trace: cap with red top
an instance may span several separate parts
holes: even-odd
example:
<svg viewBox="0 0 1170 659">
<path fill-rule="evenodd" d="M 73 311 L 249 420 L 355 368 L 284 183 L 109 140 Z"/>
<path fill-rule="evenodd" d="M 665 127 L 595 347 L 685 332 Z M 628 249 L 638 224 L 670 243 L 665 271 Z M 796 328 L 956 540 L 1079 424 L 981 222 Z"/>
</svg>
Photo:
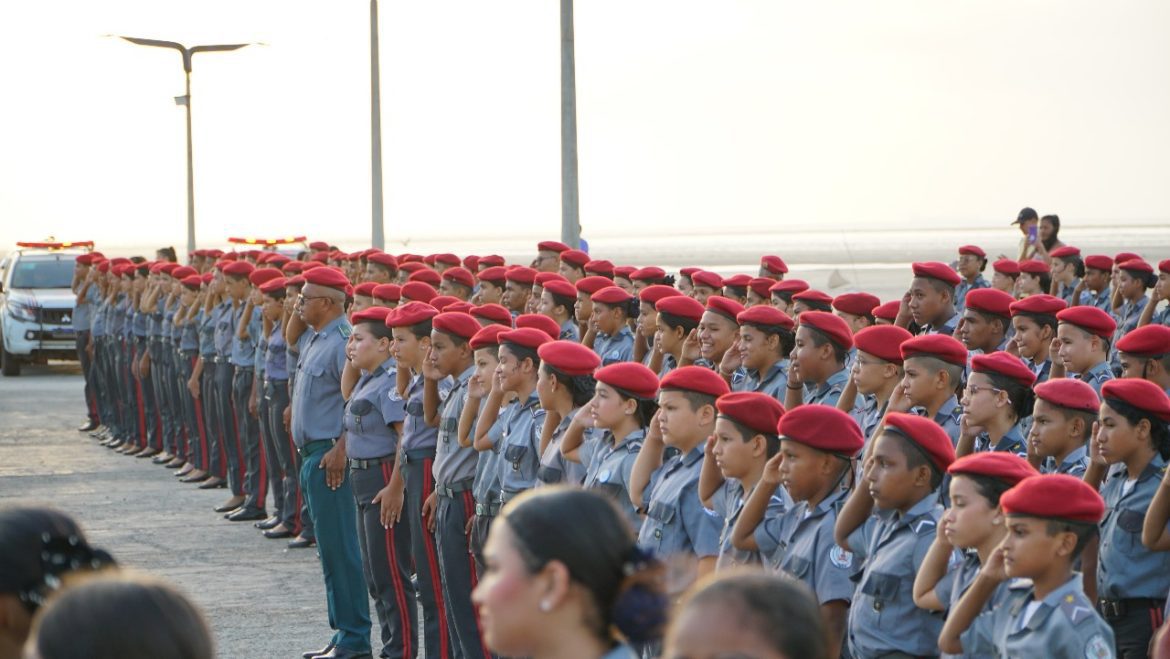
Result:
<svg viewBox="0 0 1170 659">
<path fill-rule="evenodd" d="M 480 281 L 486 281 L 498 284 L 502 284 L 506 280 L 507 270 L 501 266 L 493 266 L 484 269 L 477 274 Z"/>
<path fill-rule="evenodd" d="M 374 282 L 364 282 L 354 286 L 354 296 L 358 295 L 366 297 L 372 297 L 374 289 L 376 288 L 378 284 Z"/>
<path fill-rule="evenodd" d="M 289 261 L 281 266 L 282 271 L 289 274 L 297 274 L 302 271 L 306 264 L 305 262 L 297 261 Z"/>
<path fill-rule="evenodd" d="M 1031 387 L 1035 381 L 1035 375 L 1024 363 L 1020 358 L 1004 351 L 998 351 L 988 354 L 975 355 L 972 360 L 972 371 L 978 373 L 1000 375 L 1014 380 L 1027 387 Z"/>
<path fill-rule="evenodd" d="M 660 299 L 655 305 L 655 308 L 658 312 L 684 319 L 691 320 L 696 323 L 700 321 L 705 310 L 704 306 L 696 300 L 687 296 L 671 296 Z"/>
<path fill-rule="evenodd" d="M 1170 422 L 1170 398 L 1162 388 L 1151 381 L 1136 378 L 1112 379 L 1101 386 L 1101 399 L 1107 403 L 1110 399 L 1118 400 L 1155 417 L 1164 422 Z"/>
<path fill-rule="evenodd" d="M 972 255 L 981 258 L 986 258 L 986 254 L 984 250 L 978 246 L 974 245 L 963 245 L 958 248 L 958 253 L 961 255 Z"/>
<path fill-rule="evenodd" d="M 928 278 L 937 280 L 952 286 L 956 286 L 962 281 L 958 273 L 948 265 L 940 262 L 917 262 L 912 264 L 912 272 L 915 277 Z"/>
<path fill-rule="evenodd" d="M 1136 356 L 1153 358 L 1170 354 L 1170 327 L 1163 325 L 1149 324 L 1130 331 L 1130 332 L 1117 341 L 1116 346 L 1120 352 Z"/>
<path fill-rule="evenodd" d="M 424 282 L 416 281 L 409 281 L 401 287 L 400 294 L 402 298 L 408 299 L 414 301 L 429 302 L 435 298 L 438 294 L 433 287 Z"/>
<path fill-rule="evenodd" d="M 811 289 L 807 289 L 796 293 L 792 297 L 793 301 L 805 302 L 807 304 L 816 304 L 823 305 L 827 307 L 831 307 L 833 302 L 833 297 L 821 291 Z"/>
<path fill-rule="evenodd" d="M 538 350 L 540 346 L 555 340 L 555 336 L 551 336 L 543 330 L 532 327 L 519 327 L 519 328 L 503 332 L 499 336 L 500 344 L 511 343 L 523 347 Z"/>
<path fill-rule="evenodd" d="M 448 280 L 466 287 L 470 289 L 475 287 L 475 279 L 471 272 L 460 266 L 452 266 L 443 271 L 441 275 L 442 279 Z"/>
<path fill-rule="evenodd" d="M 992 264 L 993 270 L 998 273 L 1006 275 L 1017 276 L 1020 274 L 1020 267 L 1018 262 L 1014 260 L 1004 258 L 996 261 Z"/>
<path fill-rule="evenodd" d="M 961 366 L 967 366 L 968 352 L 964 345 L 953 337 L 939 334 L 915 336 L 903 342 L 901 346 L 901 353 L 904 360 L 916 357 L 931 357 L 939 359 L 945 362 Z"/>
<path fill-rule="evenodd" d="M 362 323 L 370 323 L 385 324 L 386 317 L 392 310 L 388 308 L 374 306 L 352 314 L 351 322 L 355 325 Z"/>
<path fill-rule="evenodd" d="M 441 312 L 446 311 L 449 305 L 459 302 L 460 300 L 454 296 L 444 295 L 438 295 L 431 299 L 429 303 Z"/>
<path fill-rule="evenodd" d="M 193 267 L 187 266 L 180 266 L 173 269 L 170 274 L 173 277 L 177 279 L 182 279 L 189 276 L 199 274 Z"/>
<path fill-rule="evenodd" d="M 666 275 L 665 271 L 661 268 L 654 266 L 647 266 L 633 271 L 630 276 L 631 279 L 637 281 L 660 281 L 664 279 Z"/>
<path fill-rule="evenodd" d="M 1045 294 L 1036 294 L 1011 303 L 1009 308 L 1011 315 L 1026 314 L 1047 315 L 1054 316 L 1067 307 L 1067 303 L 1061 298 Z"/>
<path fill-rule="evenodd" d="M 1111 338 L 1116 328 L 1116 322 L 1108 313 L 1094 306 L 1081 305 L 1068 308 L 1055 314 L 1058 321 L 1076 326 L 1091 334 L 1107 339 Z"/>
<path fill-rule="evenodd" d="M 853 347 L 852 333 L 846 321 L 832 313 L 815 311 L 807 311 L 800 315 L 800 326 L 821 331 L 830 341 L 847 351 Z"/>
<path fill-rule="evenodd" d="M 757 277 L 751 279 L 749 286 L 750 290 L 762 299 L 767 300 L 770 296 L 770 290 L 772 285 L 776 283 L 775 280 L 765 277 Z"/>
<path fill-rule="evenodd" d="M 900 301 L 896 300 L 881 304 L 873 310 L 873 316 L 877 319 L 885 320 L 890 322 L 894 322 L 900 309 Z"/>
<path fill-rule="evenodd" d="M 434 267 L 435 263 L 435 254 L 429 254 L 424 256 L 422 260 L 424 264 Z"/>
<path fill-rule="evenodd" d="M 690 278 L 696 273 L 701 271 L 702 269 L 698 267 L 690 266 L 679 268 L 679 274 L 686 277 Z"/>
<path fill-rule="evenodd" d="M 614 273 L 614 266 L 611 261 L 602 259 L 588 261 L 584 267 L 585 272 L 599 275 L 612 277 Z"/>
<path fill-rule="evenodd" d="M 1038 471 L 1024 459 L 1014 454 L 1006 452 L 983 452 L 965 456 L 954 461 L 946 471 L 950 474 L 988 477 L 1013 486 L 1026 478 L 1038 475 Z"/>
<path fill-rule="evenodd" d="M 1098 255 L 1089 255 L 1084 258 L 1084 263 L 1087 268 L 1097 269 L 1105 272 L 1109 272 L 1112 270 L 1114 262 L 1112 258 L 1106 255 Z"/>
<path fill-rule="evenodd" d="M 172 262 L 164 262 L 160 264 L 160 272 L 167 275 L 172 275 L 177 268 L 182 267 L 178 263 Z"/>
<path fill-rule="evenodd" d="M 383 266 L 392 271 L 398 270 L 398 260 L 391 254 L 381 252 L 377 252 L 367 256 L 367 263 L 374 263 Z"/>
<path fill-rule="evenodd" d="M 508 309 L 496 303 L 487 303 L 489 304 L 478 305 L 472 308 L 470 312 L 473 316 L 493 322 L 511 327 L 513 319 Z"/>
<path fill-rule="evenodd" d="M 258 286 L 261 293 L 268 294 L 283 290 L 287 285 L 288 280 L 283 277 L 277 277 L 264 282 Z"/>
<path fill-rule="evenodd" d="M 834 407 L 814 405 L 804 405 L 785 413 L 779 421 L 777 430 L 781 440 L 791 440 L 821 451 L 851 458 L 859 452 L 865 443 L 862 432 L 856 421 L 847 413 Z"/>
<path fill-rule="evenodd" d="M 716 273 L 704 270 L 700 270 L 691 275 L 692 282 L 696 286 L 705 286 L 714 289 L 721 289 L 723 285 L 723 278 Z"/>
<path fill-rule="evenodd" d="M 1056 406 L 1078 411 L 1096 414 L 1100 407 L 1100 400 L 1096 392 L 1090 384 L 1076 378 L 1054 378 L 1034 386 L 1034 390 L 1036 397 Z"/>
<path fill-rule="evenodd" d="M 621 362 L 606 366 L 596 371 L 594 376 L 597 381 L 610 386 L 635 398 L 646 400 L 653 400 L 657 394 L 659 383 L 657 375 L 647 367 L 639 363 L 633 362 Z"/>
<path fill-rule="evenodd" d="M 349 279 L 340 271 L 330 267 L 319 267 L 304 272 L 303 275 L 307 284 L 310 284 L 332 288 L 345 292 L 351 285 Z"/>
<path fill-rule="evenodd" d="M 1163 273 L 1170 274 L 1170 259 L 1159 261 L 1158 266 L 1159 271 Z"/>
<path fill-rule="evenodd" d="M 433 329 L 447 334 L 469 340 L 482 328 L 470 314 L 449 312 L 440 312 L 432 320 Z"/>
<path fill-rule="evenodd" d="M 775 283 L 769 288 L 770 292 L 774 294 L 779 293 L 790 293 L 795 294 L 809 289 L 810 287 L 806 281 L 798 279 L 787 279 Z"/>
<path fill-rule="evenodd" d="M 1015 300 L 1013 296 L 1001 290 L 992 288 L 971 289 L 967 294 L 965 300 L 966 308 L 1007 318 L 1011 315 L 1011 307 Z"/>
<path fill-rule="evenodd" d="M 594 303 L 603 303 L 609 305 L 619 305 L 624 304 L 634 297 L 620 287 L 614 286 L 611 281 L 611 285 L 592 294 L 591 299 Z"/>
<path fill-rule="evenodd" d="M 400 259 L 399 263 L 400 263 L 399 269 L 405 272 L 411 273 L 427 269 L 427 265 L 420 261 L 408 261 Z"/>
<path fill-rule="evenodd" d="M 1085 524 L 1099 524 L 1105 513 L 1105 503 L 1098 491 L 1080 479 L 1066 474 L 1034 475 L 1021 481 L 1002 495 L 1000 499 L 1000 507 L 1006 515 L 1062 520 Z"/>
<path fill-rule="evenodd" d="M 640 301 L 647 304 L 654 305 L 660 300 L 666 297 L 679 296 L 683 294 L 672 286 L 658 284 L 648 286 L 639 292 L 638 296 Z"/>
<path fill-rule="evenodd" d="M 372 298 L 379 299 L 395 302 L 399 301 L 401 296 L 401 286 L 396 284 L 380 284 L 375 286 L 372 292 Z"/>
<path fill-rule="evenodd" d="M 472 303 L 461 300 L 457 300 L 445 305 L 443 311 L 451 312 L 470 313 L 474 306 Z"/>
<path fill-rule="evenodd" d="M 538 251 L 546 251 L 555 252 L 559 254 L 571 249 L 568 245 L 558 241 L 543 241 L 538 243 Z"/>
<path fill-rule="evenodd" d="M 1027 259 L 1019 261 L 1019 269 L 1021 273 L 1027 273 L 1033 275 L 1042 275 L 1048 273 L 1050 270 L 1048 264 L 1042 261 L 1034 259 Z"/>
<path fill-rule="evenodd" d="M 743 305 L 729 298 L 717 295 L 712 295 L 707 298 L 706 309 L 719 314 L 734 322 L 738 323 L 737 316 L 745 310 Z"/>
<path fill-rule="evenodd" d="M 716 408 L 719 414 L 760 435 L 777 436 L 778 425 L 786 412 L 780 402 L 770 395 L 760 392 L 736 392 L 720 396 L 716 402 Z"/>
<path fill-rule="evenodd" d="M 698 366 L 684 366 L 672 370 L 661 379 L 659 390 L 677 390 L 693 392 L 714 397 L 718 397 L 730 393 L 730 388 L 726 381 L 713 370 Z"/>
<path fill-rule="evenodd" d="M 188 289 L 196 290 L 202 285 L 202 278 L 198 275 L 190 275 L 181 279 L 180 283 Z M 263 285 L 260 290 L 263 292 L 269 292 L 264 290 Z"/>
<path fill-rule="evenodd" d="M 500 325 L 490 325 L 480 329 L 471 339 L 469 343 L 472 350 L 476 350 L 487 347 L 494 346 L 498 346 L 500 342 L 500 334 L 510 331 L 508 327 Z"/>
<path fill-rule="evenodd" d="M 535 283 L 536 270 L 525 266 L 515 266 L 506 270 L 505 280 L 527 286 L 531 286 Z"/>
<path fill-rule="evenodd" d="M 872 294 L 861 292 L 845 293 L 838 296 L 832 300 L 832 307 L 839 311 L 857 316 L 871 316 L 874 309 L 880 304 L 880 299 Z"/>
<path fill-rule="evenodd" d="M 329 243 L 322 241 L 314 241 L 309 243 L 309 249 L 320 252 L 321 251 L 325 251 L 329 249 Z"/>
<path fill-rule="evenodd" d="M 560 253 L 560 258 L 563 263 L 567 263 L 579 269 L 583 269 L 586 263 L 591 260 L 587 253 L 578 249 L 570 249 Z"/>
<path fill-rule="evenodd" d="M 955 451 L 947 432 L 933 419 L 912 414 L 893 412 L 886 414 L 883 424 L 884 429 L 897 431 L 920 448 L 938 471 L 945 472 L 955 460 Z"/>
<path fill-rule="evenodd" d="M 614 277 L 617 278 L 631 279 L 632 275 L 636 270 L 636 268 L 632 266 L 614 266 Z"/>
<path fill-rule="evenodd" d="M 311 262 L 306 262 L 302 265 L 301 270 L 302 273 L 311 269 L 319 268 L 320 267 L 324 267 L 324 263 L 313 261 Z"/>
<path fill-rule="evenodd" d="M 310 260 L 314 262 L 323 263 L 327 262 L 329 259 L 329 254 L 326 252 L 317 252 L 309 257 Z"/>
<path fill-rule="evenodd" d="M 489 255 L 481 256 L 479 259 L 479 265 L 486 267 L 503 267 L 506 263 L 503 257 L 499 255 L 491 254 Z"/>
<path fill-rule="evenodd" d="M 232 261 L 223 266 L 222 271 L 225 275 L 239 277 L 247 277 L 255 270 L 255 266 L 249 262 L 245 261 Z"/>
<path fill-rule="evenodd" d="M 904 328 L 893 325 L 881 325 L 863 328 L 854 335 L 853 340 L 857 349 L 885 361 L 900 365 L 904 362 L 901 350 L 902 345 L 914 336 Z"/>
<path fill-rule="evenodd" d="M 773 255 L 765 255 L 761 257 L 760 266 L 772 274 L 786 274 L 789 270 L 787 265 L 779 256 Z"/>
<path fill-rule="evenodd" d="M 518 329 L 524 328 L 529 329 L 535 329 L 542 332 L 552 339 L 558 339 L 560 334 L 560 327 L 555 320 L 547 316 L 540 314 L 522 314 L 515 319 L 515 327 Z"/>
<path fill-rule="evenodd" d="M 468 255 L 463 258 L 462 263 L 463 267 L 472 272 L 476 271 L 479 263 L 480 257 L 476 255 Z"/>
<path fill-rule="evenodd" d="M 1065 245 L 1054 249 L 1050 252 L 1050 256 L 1054 258 L 1062 258 L 1079 257 L 1081 254 L 1079 248 Z"/>
<path fill-rule="evenodd" d="M 110 268 L 110 261 L 99 261 L 96 265 L 100 273 L 108 273 Z"/>
<path fill-rule="evenodd" d="M 744 274 L 736 274 L 723 279 L 723 286 L 728 287 L 747 288 L 751 282 L 751 276 Z"/>
<path fill-rule="evenodd" d="M 607 287 L 615 286 L 613 281 L 607 278 L 598 276 L 589 276 L 578 280 L 575 284 L 577 291 L 591 296 L 593 294 Z"/>
<path fill-rule="evenodd" d="M 294 276 L 287 278 L 285 282 L 285 287 L 303 287 L 306 282 L 302 274 L 298 274 Z M 210 278 L 210 273 L 206 273 L 205 278 Z"/>
<path fill-rule="evenodd" d="M 1149 263 L 1141 259 L 1130 259 L 1119 263 L 1119 268 L 1130 272 L 1138 272 L 1148 274 L 1152 274 L 1154 269 Z"/>
<path fill-rule="evenodd" d="M 423 282 L 436 288 L 441 282 L 442 279 L 440 274 L 433 270 L 423 268 L 411 273 L 408 278 L 408 282 Z"/>
<path fill-rule="evenodd" d="M 748 324 L 752 325 L 781 327 L 790 330 L 794 328 L 795 322 L 792 318 L 783 312 L 769 305 L 756 305 L 741 312 L 736 316 L 736 320 L 739 325 Z"/>
<path fill-rule="evenodd" d="M 1114 263 L 1120 265 L 1127 261 L 1132 260 L 1140 260 L 1141 256 L 1135 253 L 1125 252 L 1116 254 L 1113 259 Z"/>
<path fill-rule="evenodd" d="M 282 273 L 279 269 L 268 267 L 264 267 L 252 271 L 249 275 L 249 279 L 252 285 L 259 286 L 270 280 L 283 277 Z"/>
<path fill-rule="evenodd" d="M 461 260 L 457 255 L 450 253 L 440 253 L 434 255 L 434 259 L 435 263 L 440 263 L 454 267 L 461 266 Z"/>
<path fill-rule="evenodd" d="M 577 290 L 574 285 L 563 279 L 553 279 L 543 284 L 544 290 L 549 292 L 555 296 L 572 299 L 576 298 Z"/>
<path fill-rule="evenodd" d="M 545 343 L 539 346 L 537 351 L 542 363 L 567 376 L 585 376 L 593 374 L 601 363 L 601 358 L 592 350 L 578 343 L 571 341 L 559 340 Z"/>
<path fill-rule="evenodd" d="M 534 281 L 534 285 L 541 286 L 543 287 L 548 282 L 557 280 L 562 281 L 568 281 L 564 276 L 556 272 L 539 271 L 535 273 Z"/>
</svg>

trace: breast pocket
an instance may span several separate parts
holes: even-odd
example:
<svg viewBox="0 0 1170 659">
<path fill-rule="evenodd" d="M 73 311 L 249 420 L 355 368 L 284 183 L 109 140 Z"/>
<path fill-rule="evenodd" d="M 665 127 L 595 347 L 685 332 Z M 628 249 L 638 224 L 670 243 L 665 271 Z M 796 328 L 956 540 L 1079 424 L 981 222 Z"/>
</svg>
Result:
<svg viewBox="0 0 1170 659">
<path fill-rule="evenodd" d="M 552 467 L 546 466 L 542 466 L 538 469 L 537 476 L 538 480 L 546 484 L 551 484 L 560 483 L 563 479 L 563 474 L 562 470 Z"/>
<path fill-rule="evenodd" d="M 424 410 L 422 401 L 418 400 L 409 400 L 405 406 L 405 409 L 408 414 L 415 417 L 422 417 Z"/>
<path fill-rule="evenodd" d="M 1120 549 L 1129 555 L 1144 555 L 1147 551 L 1141 542 L 1141 534 L 1144 521 L 1144 513 L 1134 510 L 1122 509 L 1115 512 L 1117 519 L 1117 530 L 1114 539 Z"/>
<path fill-rule="evenodd" d="M 802 581 L 812 586 L 812 561 L 802 556 L 789 555 L 784 561 L 782 566 L 785 572 L 797 580 Z"/>
<path fill-rule="evenodd" d="M 673 545 L 678 544 L 673 539 L 679 534 L 672 532 L 678 515 L 677 505 L 659 501 L 651 503 L 646 515 L 654 527 L 650 543 L 658 553 L 671 553 L 679 548 Z"/>
<path fill-rule="evenodd" d="M 524 445 L 509 445 L 504 450 L 504 458 L 509 467 L 512 476 L 518 480 L 532 482 L 536 476 L 537 465 L 531 454 L 529 447 Z"/>
<path fill-rule="evenodd" d="M 854 608 L 859 609 L 858 614 L 871 621 L 880 624 L 884 611 L 897 603 L 900 583 L 900 579 L 897 575 L 874 572 L 870 572 L 860 585 L 859 590 L 862 594 L 868 596 L 868 601 L 856 603 Z"/>
<path fill-rule="evenodd" d="M 365 430 L 363 426 L 370 420 L 366 417 L 375 410 L 372 402 L 366 399 L 355 399 L 349 404 L 347 417 L 350 430 L 355 431 L 360 434 L 364 434 Z"/>
</svg>

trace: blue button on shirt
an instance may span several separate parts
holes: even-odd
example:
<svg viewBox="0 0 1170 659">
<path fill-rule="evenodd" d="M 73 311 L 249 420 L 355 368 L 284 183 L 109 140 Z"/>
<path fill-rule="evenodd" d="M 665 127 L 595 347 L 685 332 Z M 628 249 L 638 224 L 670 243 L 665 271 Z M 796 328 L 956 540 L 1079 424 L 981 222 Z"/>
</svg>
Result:
<svg viewBox="0 0 1170 659">
<path fill-rule="evenodd" d="M 738 392 L 757 392 L 764 393 L 783 403 L 785 399 L 788 380 L 787 371 L 789 359 L 781 359 L 776 362 L 763 374 L 753 369 L 744 369 L 744 377 L 732 385 L 732 390 Z"/>
<path fill-rule="evenodd" d="M 342 434 L 345 404 L 340 387 L 341 376 L 346 361 L 345 346 L 352 329 L 347 319 L 343 315 L 331 321 L 318 332 L 313 334 L 299 360 L 297 376 L 291 404 L 291 433 L 295 444 L 299 447 L 310 441 L 336 439 Z"/>
<path fill-rule="evenodd" d="M 1097 307 L 1106 312 L 1112 313 L 1112 294 L 1111 287 L 1107 286 L 1105 289 L 1098 293 L 1094 293 L 1088 289 L 1081 292 L 1079 303 L 1080 305 Z"/>
<path fill-rule="evenodd" d="M 391 399 L 389 393 L 395 386 L 396 370 L 391 359 L 372 372 L 361 375 L 346 406 L 344 419 L 347 457 L 354 459 L 370 459 L 386 457 L 394 454 L 397 450 L 399 435 L 392 425 L 403 422 L 405 415 L 405 406 L 401 398 Z"/>
</svg>

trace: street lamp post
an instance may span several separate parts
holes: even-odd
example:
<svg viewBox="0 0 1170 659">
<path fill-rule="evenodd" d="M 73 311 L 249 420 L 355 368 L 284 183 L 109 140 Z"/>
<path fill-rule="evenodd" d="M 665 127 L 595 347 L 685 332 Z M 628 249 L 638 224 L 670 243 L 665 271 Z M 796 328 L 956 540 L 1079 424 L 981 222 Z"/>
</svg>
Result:
<svg viewBox="0 0 1170 659">
<path fill-rule="evenodd" d="M 561 241 L 573 248 L 578 248 L 580 240 L 577 140 L 575 84 L 575 41 L 573 21 L 573 0 L 560 0 L 561 88 L 561 149 L 562 171 L 562 220 Z"/>
<path fill-rule="evenodd" d="M 196 249 L 194 208 L 193 161 L 190 78 L 192 69 L 192 59 L 194 54 L 202 52 L 221 52 L 238 50 L 254 43 L 203 45 L 186 47 L 176 42 L 160 40 L 121 36 L 123 40 L 139 45 L 166 48 L 177 50 L 181 55 L 185 78 L 185 96 L 175 98 L 175 103 L 186 107 L 186 169 L 187 197 L 187 247 L 189 253 Z"/>
<path fill-rule="evenodd" d="M 378 10 L 377 0 L 370 0 L 370 10 L 371 102 L 371 172 L 372 216 L 371 239 L 372 247 L 380 249 L 385 248 L 383 212 L 382 153 L 380 95 L 379 40 Z"/>
</svg>

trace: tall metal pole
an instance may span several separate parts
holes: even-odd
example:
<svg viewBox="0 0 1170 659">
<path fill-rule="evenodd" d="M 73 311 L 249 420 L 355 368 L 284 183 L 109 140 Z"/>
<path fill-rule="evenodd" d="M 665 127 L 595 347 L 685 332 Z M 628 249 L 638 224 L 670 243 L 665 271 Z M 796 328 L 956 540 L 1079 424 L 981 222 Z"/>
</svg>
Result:
<svg viewBox="0 0 1170 659">
<path fill-rule="evenodd" d="M 378 35 L 379 31 L 378 22 L 377 0 L 370 0 L 371 109 L 371 189 L 372 219 L 371 236 L 372 246 L 379 249 L 384 249 L 383 198 L 382 167 L 381 149 L 382 145 L 381 134 L 379 46 Z"/>
<path fill-rule="evenodd" d="M 575 41 L 573 23 L 573 0 L 560 0 L 561 63 L 561 149 L 562 171 L 562 217 L 561 240 L 570 247 L 578 248 L 580 236 L 577 142 L 575 95 Z"/>
<path fill-rule="evenodd" d="M 190 78 L 191 74 L 190 55 L 184 52 L 185 86 L 186 134 L 187 214 L 187 250 L 189 254 L 195 251 L 196 247 L 194 201 L 193 166 L 193 152 Z"/>
</svg>

